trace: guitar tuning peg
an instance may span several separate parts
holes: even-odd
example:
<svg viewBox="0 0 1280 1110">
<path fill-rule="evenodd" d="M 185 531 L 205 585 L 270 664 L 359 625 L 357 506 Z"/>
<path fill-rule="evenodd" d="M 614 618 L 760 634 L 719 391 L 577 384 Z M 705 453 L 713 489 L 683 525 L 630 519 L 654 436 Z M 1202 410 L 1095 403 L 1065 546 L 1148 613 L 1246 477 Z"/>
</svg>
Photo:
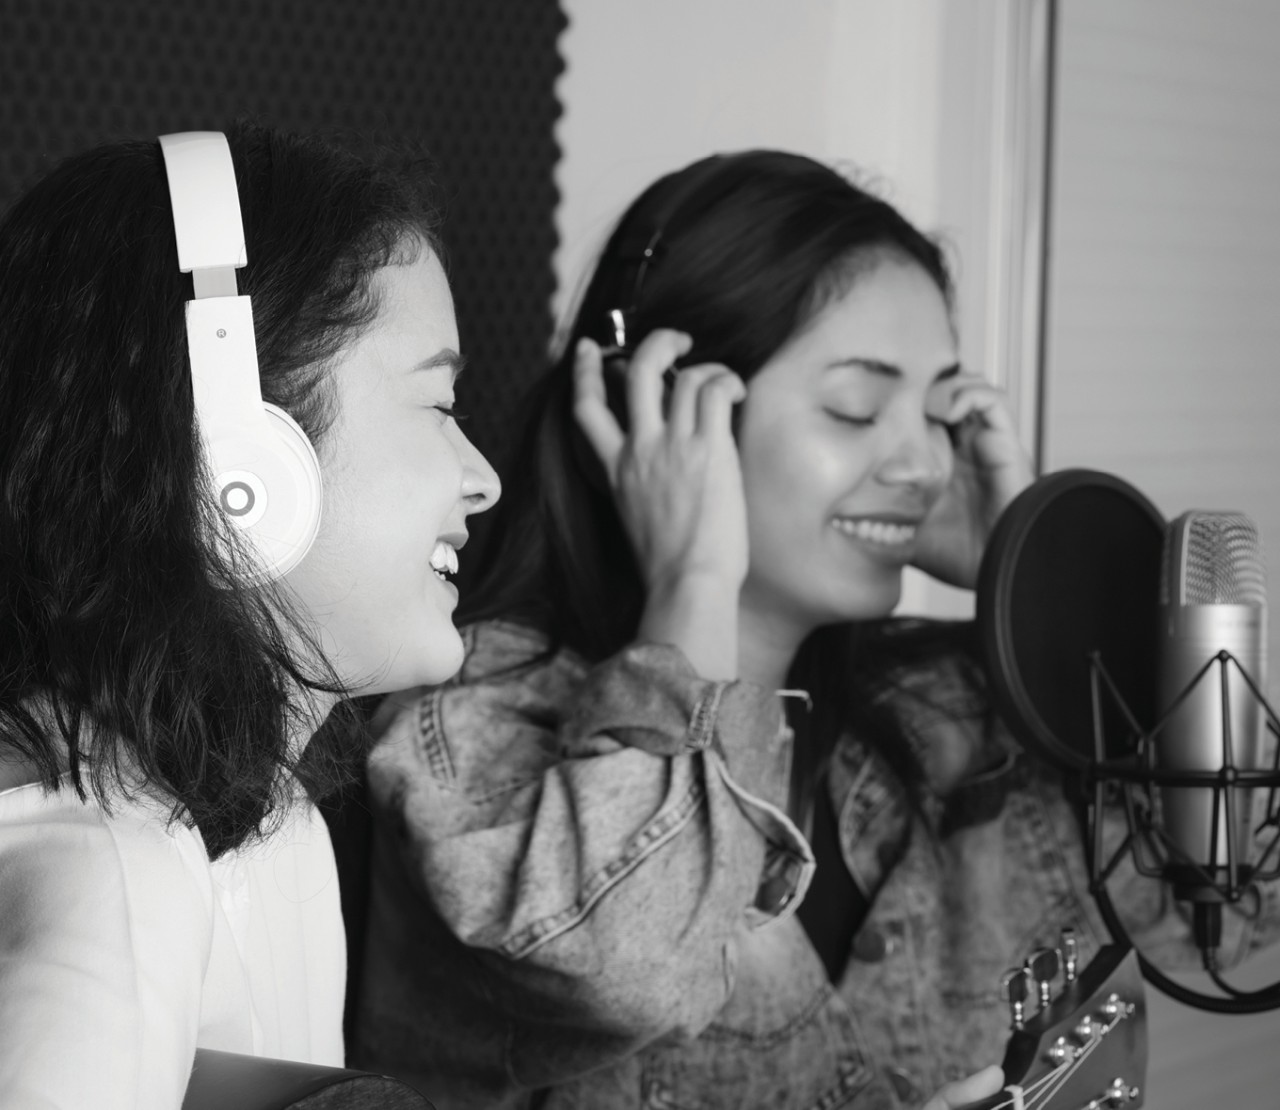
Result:
<svg viewBox="0 0 1280 1110">
<path fill-rule="evenodd" d="M 1076 980 L 1078 967 L 1078 946 L 1074 929 L 1068 926 L 1062 929 L 1060 935 L 1060 950 L 1062 955 L 1064 980 L 1068 985 Z"/>
<path fill-rule="evenodd" d="M 1138 1086 L 1129 1085 L 1123 1078 L 1115 1078 L 1105 1092 L 1085 1105 L 1083 1110 L 1114 1110 L 1128 1105 L 1139 1097 L 1141 1090 Z"/>
<path fill-rule="evenodd" d="M 1020 1030 L 1024 1027 L 1026 1015 L 1026 1001 L 1029 993 L 1027 969 L 1023 967 L 1007 970 L 1001 978 L 1001 988 L 1010 1006 L 1011 1025 L 1014 1030 Z"/>
<path fill-rule="evenodd" d="M 1032 953 L 1025 963 L 1025 969 L 1031 981 L 1036 984 L 1038 1005 L 1042 1008 L 1046 1007 L 1051 999 L 1052 985 L 1058 974 L 1061 962 L 1058 950 L 1050 948 L 1039 948 Z"/>
</svg>

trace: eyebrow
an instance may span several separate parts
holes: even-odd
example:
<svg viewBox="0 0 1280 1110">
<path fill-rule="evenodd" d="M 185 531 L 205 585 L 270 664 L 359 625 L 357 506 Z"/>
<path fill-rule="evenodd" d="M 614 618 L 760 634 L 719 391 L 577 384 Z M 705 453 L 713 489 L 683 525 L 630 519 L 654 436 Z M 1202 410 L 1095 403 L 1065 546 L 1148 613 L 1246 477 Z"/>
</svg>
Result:
<svg viewBox="0 0 1280 1110">
<path fill-rule="evenodd" d="M 900 379 L 903 375 L 901 368 L 894 364 L 871 358 L 852 357 L 845 359 L 840 359 L 828 364 L 824 369 L 851 368 L 861 369 L 876 375 L 892 379 Z M 961 372 L 961 367 L 958 362 L 945 367 L 934 376 L 934 382 L 938 382 L 958 376 Z"/>
<path fill-rule="evenodd" d="M 410 373 L 444 368 L 450 370 L 454 382 L 462 374 L 466 367 L 466 357 L 450 348 L 445 348 L 411 368 Z"/>
</svg>

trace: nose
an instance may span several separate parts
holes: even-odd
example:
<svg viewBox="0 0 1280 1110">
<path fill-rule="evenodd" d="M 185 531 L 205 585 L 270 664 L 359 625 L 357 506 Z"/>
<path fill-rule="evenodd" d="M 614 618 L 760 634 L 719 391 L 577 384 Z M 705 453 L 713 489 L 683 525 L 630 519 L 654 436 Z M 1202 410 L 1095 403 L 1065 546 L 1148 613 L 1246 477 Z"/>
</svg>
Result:
<svg viewBox="0 0 1280 1110">
<path fill-rule="evenodd" d="M 945 431 L 920 419 L 911 421 L 908 427 L 900 428 L 877 470 L 877 478 L 886 485 L 909 487 L 930 493 L 940 490 L 949 478 L 952 461 L 949 439 Z"/>
<path fill-rule="evenodd" d="M 467 515 L 488 510 L 498 501 L 501 491 L 501 484 L 497 474 L 488 461 L 463 432 L 457 431 L 459 441 L 458 448 L 463 471 L 461 492 Z"/>
</svg>

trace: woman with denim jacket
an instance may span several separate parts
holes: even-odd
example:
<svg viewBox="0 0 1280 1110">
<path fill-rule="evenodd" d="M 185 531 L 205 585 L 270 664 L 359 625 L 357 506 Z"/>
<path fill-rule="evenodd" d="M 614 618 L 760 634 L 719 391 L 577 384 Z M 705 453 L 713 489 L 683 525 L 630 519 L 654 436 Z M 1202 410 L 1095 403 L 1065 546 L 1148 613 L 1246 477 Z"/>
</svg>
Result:
<svg viewBox="0 0 1280 1110">
<path fill-rule="evenodd" d="M 1031 475 L 1001 394 L 959 364 L 943 253 L 888 205 L 806 157 L 759 151 L 709 158 L 656 182 L 626 213 L 597 263 L 561 358 L 540 386 L 527 433 L 509 468 L 501 542 L 486 571 L 460 677 L 443 688 L 410 691 L 384 706 L 368 774 L 380 821 L 356 1054 L 415 1083 L 441 1107 L 667 1108 L 959 1107 L 998 1088 L 1000 1059 L 1008 1021 L 997 990 L 1000 972 L 1072 925 L 1086 960 L 1107 937 L 1089 898 L 1079 828 L 1059 778 L 1019 753 L 988 707 L 966 627 L 889 620 L 906 565 L 972 588 L 989 528 Z M 1177 948 L 1184 938 L 1158 887 L 1121 874 L 1119 901 L 1147 944 Z"/>
</svg>

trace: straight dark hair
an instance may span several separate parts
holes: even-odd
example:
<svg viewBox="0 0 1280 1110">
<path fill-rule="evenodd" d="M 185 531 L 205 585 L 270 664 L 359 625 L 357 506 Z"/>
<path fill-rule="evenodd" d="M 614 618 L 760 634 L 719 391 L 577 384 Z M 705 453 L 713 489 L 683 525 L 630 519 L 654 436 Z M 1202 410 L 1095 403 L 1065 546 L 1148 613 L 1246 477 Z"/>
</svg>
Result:
<svg viewBox="0 0 1280 1110">
<path fill-rule="evenodd" d="M 289 734 L 307 720 L 307 690 L 342 692 L 305 619 L 291 610 L 280 589 L 238 585 L 227 528 L 211 504 L 194 416 L 184 317 L 192 280 L 179 272 L 165 172 L 156 140 L 115 142 L 67 159 L 19 199 L 0 224 L 0 718 L 0 747 L 32 762 L 49 789 L 59 789 L 64 769 L 82 799 L 91 791 L 107 809 L 124 792 L 160 793 L 175 816 L 198 828 L 213 859 L 269 829 L 299 780 L 319 795 L 348 773 L 338 752 L 291 752 Z M 241 121 L 227 130 L 239 188 L 249 264 L 239 272 L 240 291 L 252 296 L 264 398 L 288 411 L 318 445 L 331 421 L 330 363 L 377 317 L 376 273 L 439 246 L 437 211 L 425 160 L 379 161 L 344 152 L 324 141 Z"/>
<path fill-rule="evenodd" d="M 529 422 L 503 476 L 505 494 L 491 523 L 498 542 L 490 549 L 463 611 L 464 620 L 504 618 L 531 625 L 547 636 L 551 652 L 565 646 L 594 662 L 616 652 L 634 637 L 644 605 L 643 581 L 600 468 L 574 421 L 572 367 L 575 344 L 584 335 L 606 345 L 615 341 L 613 309 L 622 310 L 630 343 L 659 326 L 690 333 L 694 347 L 681 363 L 719 362 L 748 380 L 826 305 L 885 258 L 919 265 L 951 305 L 952 285 L 943 251 L 890 205 L 827 166 L 797 154 L 760 150 L 706 158 L 657 181 L 629 207 L 606 244 L 551 370 L 532 388 Z M 853 725 L 908 784 L 918 782 L 921 770 L 882 706 L 883 684 L 946 641 L 966 639 L 964 627 L 923 622 L 872 621 L 819 628 L 806 639 L 793 663 L 787 683 L 813 695 L 813 713 L 799 724 L 809 740 L 796 748 L 794 796 L 810 790 L 840 732 Z"/>
</svg>

